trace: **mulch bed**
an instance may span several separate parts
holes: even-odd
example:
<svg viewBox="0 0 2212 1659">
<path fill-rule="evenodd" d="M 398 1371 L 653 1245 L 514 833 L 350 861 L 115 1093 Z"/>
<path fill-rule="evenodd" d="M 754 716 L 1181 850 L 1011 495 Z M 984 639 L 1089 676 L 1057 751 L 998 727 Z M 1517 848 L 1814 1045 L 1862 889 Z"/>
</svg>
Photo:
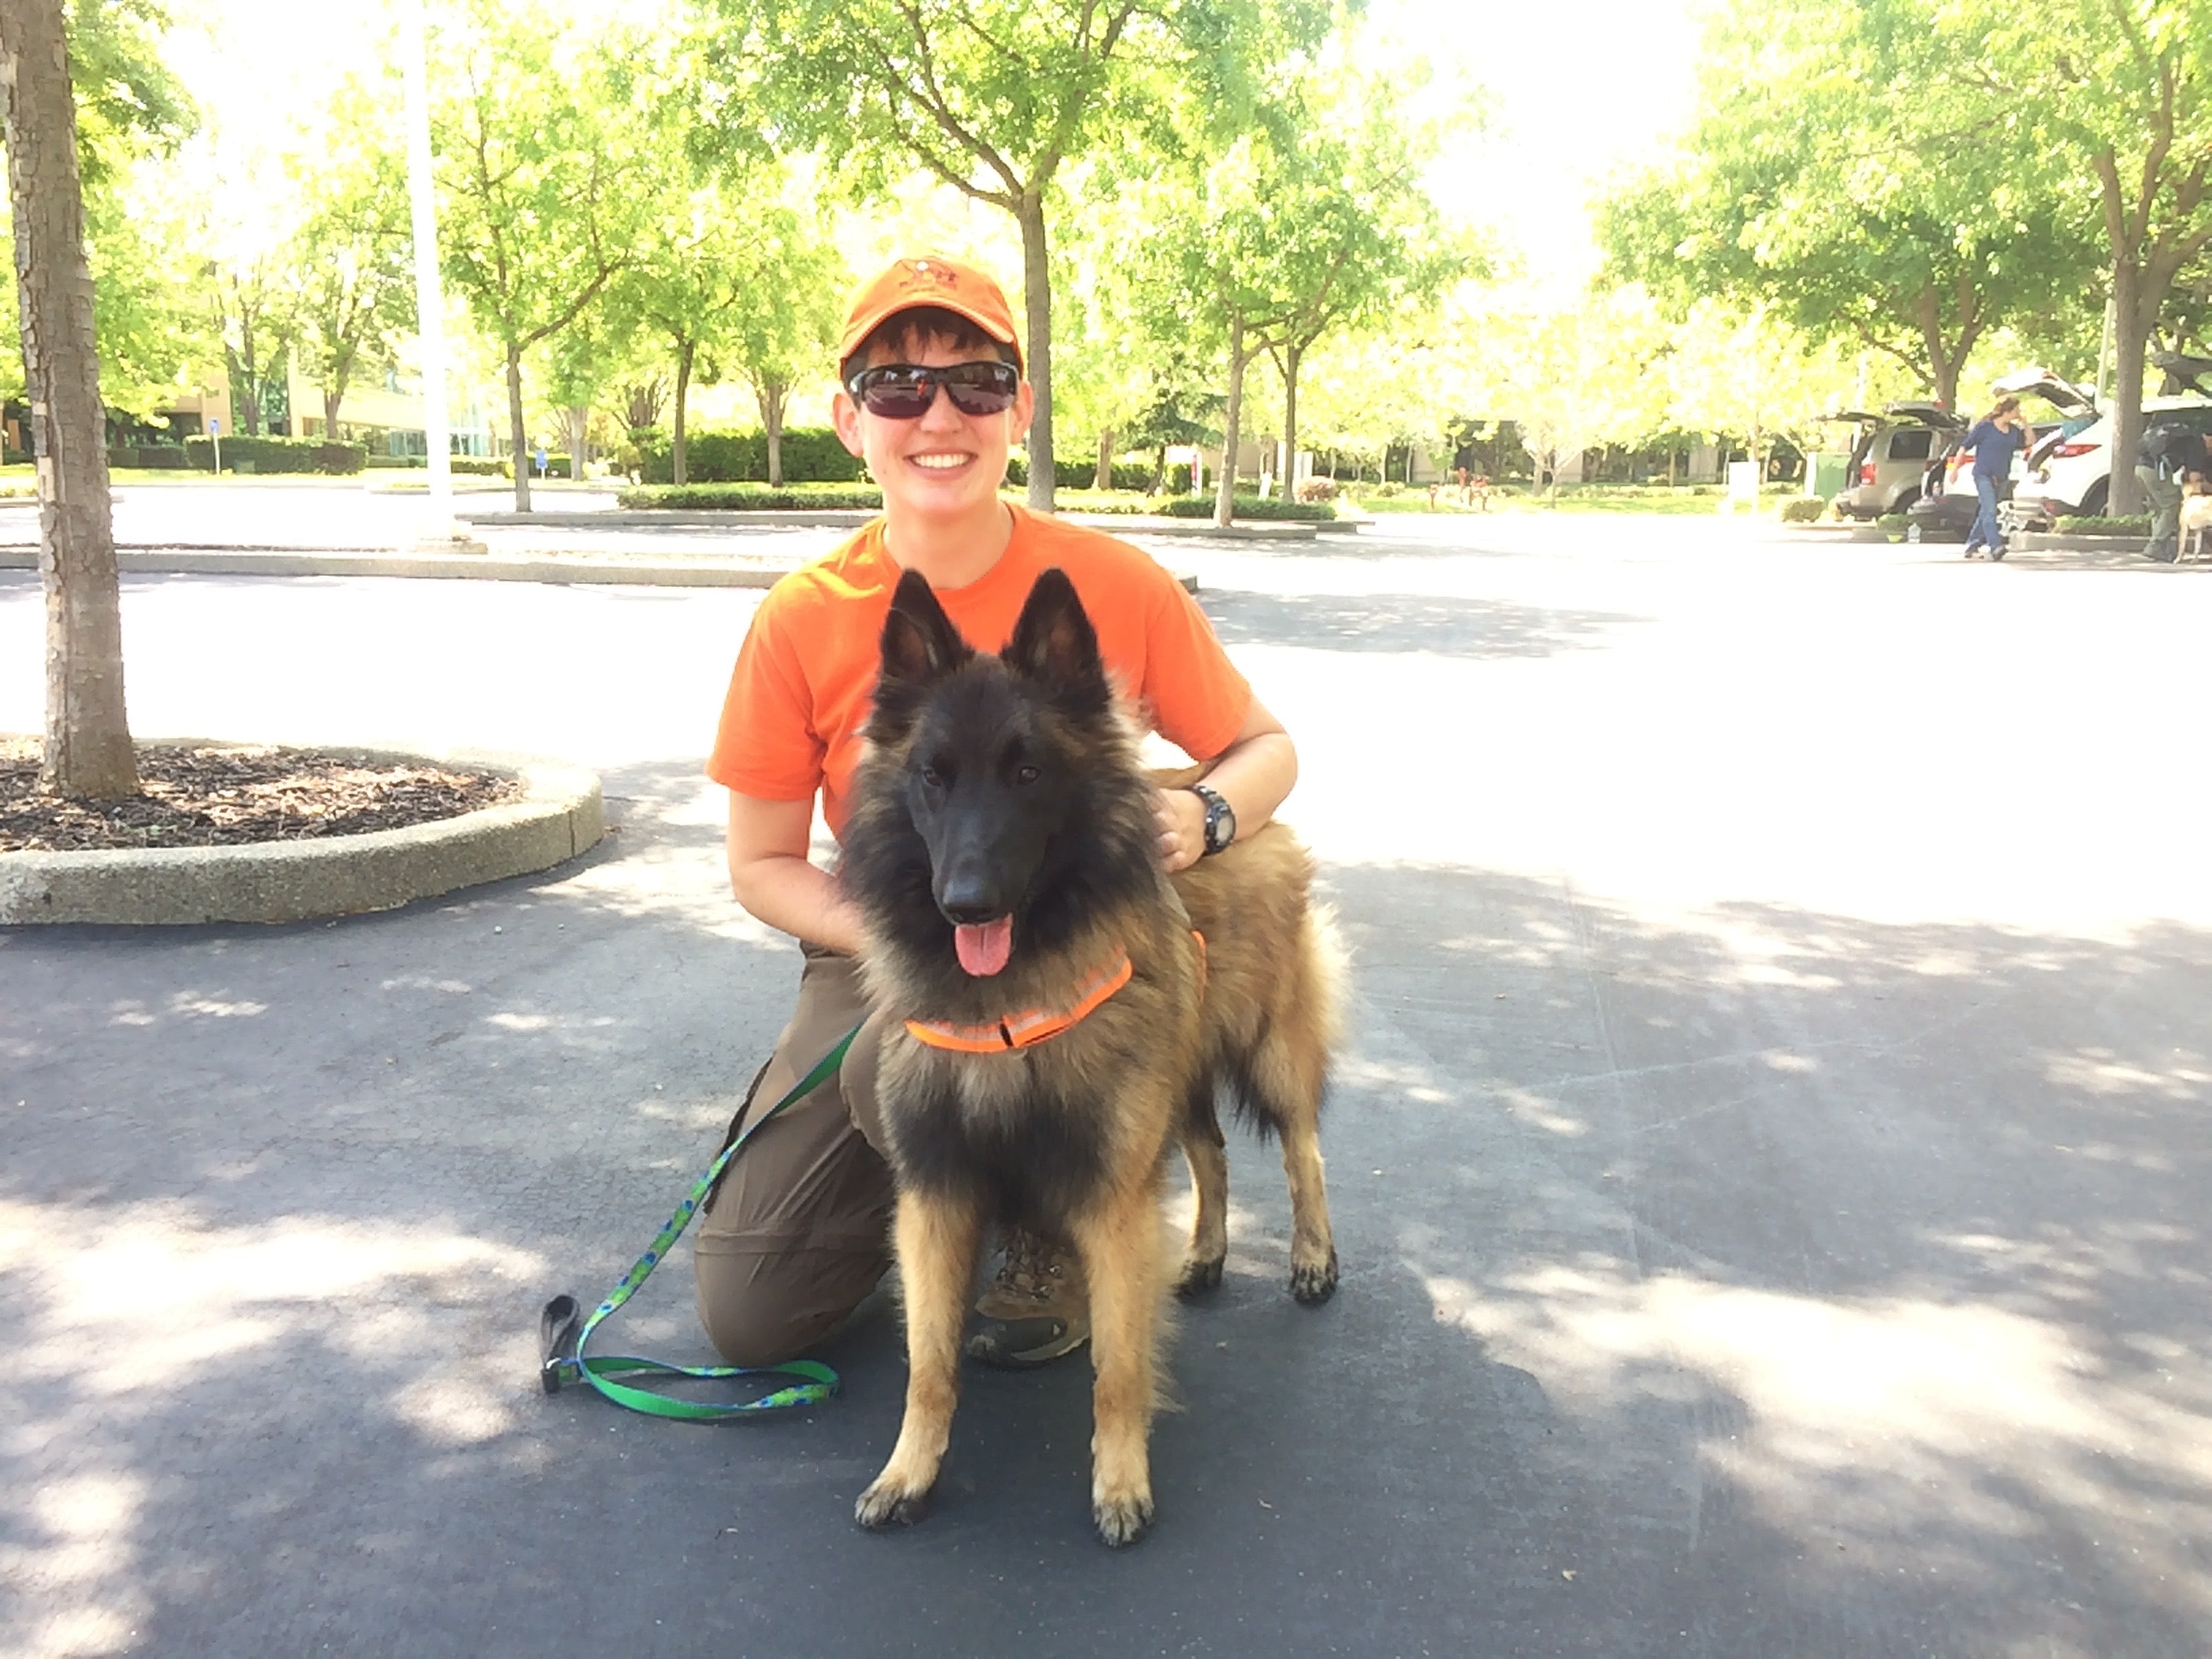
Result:
<svg viewBox="0 0 2212 1659">
<path fill-rule="evenodd" d="M 141 747 L 137 751 L 143 794 L 123 800 L 98 802 L 67 800 L 39 792 L 40 745 L 35 740 L 0 738 L 0 852 L 100 850 L 231 845 L 351 835 L 438 821 L 518 798 L 526 787 L 508 777 L 354 755 L 266 746 Z"/>
</svg>

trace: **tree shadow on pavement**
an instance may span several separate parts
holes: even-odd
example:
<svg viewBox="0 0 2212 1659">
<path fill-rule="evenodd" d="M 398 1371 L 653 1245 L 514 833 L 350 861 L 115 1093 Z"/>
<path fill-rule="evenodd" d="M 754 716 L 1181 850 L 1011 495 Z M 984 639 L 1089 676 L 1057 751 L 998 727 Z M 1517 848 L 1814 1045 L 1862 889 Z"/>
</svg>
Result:
<svg viewBox="0 0 2212 1659">
<path fill-rule="evenodd" d="M 1174 1366 L 1182 1406 L 1157 1431 L 1158 1535 L 1117 1558 L 1088 1534 L 1088 1368 L 970 1376 L 935 1515 L 909 1534 L 860 1534 L 849 1507 L 891 1444 L 904 1382 L 895 1316 L 881 1302 L 835 1345 L 847 1392 L 823 1409 L 712 1431 L 647 1420 L 534 1382 L 536 1307 L 556 1290 L 595 1296 L 630 1263 L 702 1164 L 787 1008 L 796 953 L 677 893 L 625 908 L 590 878 L 662 852 L 709 864 L 685 767 L 611 775 L 628 824 L 616 859 L 334 927 L 0 934 L 0 1304 L 15 1334 L 10 1419 L 0 1437 L 0 1614 L 13 1657 L 88 1651 L 698 1652 L 1110 1652 L 2136 1655 L 2201 1652 L 2208 1615 L 2204 1243 L 2207 939 L 2173 927 L 2109 943 L 1964 926 L 1891 927 L 1769 906 L 1656 918 L 1545 884 L 1458 868 L 1335 866 L 1327 876 L 1357 955 L 1352 1029 L 1326 1130 L 1344 1287 L 1319 1310 L 1286 1297 L 1287 1207 L 1271 1154 L 1232 1139 L 1232 1253 L 1223 1290 L 1182 1313 Z M 609 1349 L 703 1360 L 683 1251 L 610 1331 Z"/>
</svg>

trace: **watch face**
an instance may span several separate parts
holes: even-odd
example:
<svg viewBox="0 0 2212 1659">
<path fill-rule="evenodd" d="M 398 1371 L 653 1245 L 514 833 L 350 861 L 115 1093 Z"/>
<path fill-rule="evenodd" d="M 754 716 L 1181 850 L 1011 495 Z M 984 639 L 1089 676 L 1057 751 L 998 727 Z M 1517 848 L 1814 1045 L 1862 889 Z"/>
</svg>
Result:
<svg viewBox="0 0 2212 1659">
<path fill-rule="evenodd" d="M 1217 797 L 1216 803 L 1208 814 L 1206 841 L 1210 850 L 1218 852 L 1233 842 L 1236 833 L 1236 818 L 1234 811 L 1226 801 Z"/>
</svg>

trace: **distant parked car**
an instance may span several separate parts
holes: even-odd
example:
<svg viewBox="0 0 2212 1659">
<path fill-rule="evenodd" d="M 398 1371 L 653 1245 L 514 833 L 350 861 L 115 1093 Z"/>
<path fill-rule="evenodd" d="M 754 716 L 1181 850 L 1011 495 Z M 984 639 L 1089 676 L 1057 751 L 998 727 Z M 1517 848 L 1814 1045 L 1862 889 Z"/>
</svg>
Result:
<svg viewBox="0 0 2212 1659">
<path fill-rule="evenodd" d="M 1997 394 L 2038 398 L 2051 406 L 2059 417 L 2030 422 L 2030 443 L 2014 457 L 2008 477 L 1999 486 L 1999 501 L 2008 502 L 2016 495 L 2021 480 L 2037 465 L 2038 459 L 2054 453 L 2097 421 L 2094 394 L 2040 368 L 2027 368 L 1995 381 L 1992 388 Z M 1950 435 L 1944 450 L 1929 466 L 1920 497 L 1907 508 L 1907 541 L 1964 541 L 1971 530 L 1979 506 L 1972 475 L 1974 452 L 1964 430 Z"/>
<path fill-rule="evenodd" d="M 2041 528 L 2062 516 L 2102 517 L 2111 500 L 2112 422 L 2107 411 L 2088 425 L 2034 454 L 2018 487 L 2011 516 L 2024 527 Z M 2162 394 L 2143 399 L 2146 425 L 2171 422 L 2212 434 L 2212 359 L 2160 351 L 2151 360 L 2164 375 Z"/>
<path fill-rule="evenodd" d="M 1905 512 L 1922 493 L 1925 471 L 1946 438 L 1964 428 L 1958 416 L 1929 402 L 1906 402 L 1889 404 L 1881 415 L 1862 410 L 1843 410 L 1827 418 L 1859 423 L 1863 429 L 1848 462 L 1845 487 L 1833 503 L 1838 515 L 1867 520 Z"/>
</svg>

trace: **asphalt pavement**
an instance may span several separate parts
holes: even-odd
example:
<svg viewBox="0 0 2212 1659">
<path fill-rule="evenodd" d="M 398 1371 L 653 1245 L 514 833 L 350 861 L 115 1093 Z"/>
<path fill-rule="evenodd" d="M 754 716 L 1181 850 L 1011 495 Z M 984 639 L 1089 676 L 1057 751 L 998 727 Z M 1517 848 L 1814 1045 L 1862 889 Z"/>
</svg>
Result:
<svg viewBox="0 0 2212 1659">
<path fill-rule="evenodd" d="M 665 1424 L 535 1384 L 536 1310 L 556 1291 L 603 1294 L 702 1165 L 787 1008 L 797 952 L 735 909 L 720 873 L 720 797 L 697 773 L 753 592 L 245 577 L 127 580 L 128 691 L 140 734 L 469 745 L 541 753 L 600 769 L 617 835 L 579 864 L 386 915 L 292 927 L 0 932 L 0 1312 L 12 1337 L 0 1426 L 0 1654 L 973 1655 L 2197 1656 L 2212 1650 L 2212 1249 L 2208 1243 L 2212 803 L 2197 731 L 2212 574 L 2051 556 L 1968 566 L 1945 550 L 1760 542 L 1742 526 L 1597 517 L 1383 523 L 1349 547 L 1189 550 L 1215 627 L 1302 746 L 1291 804 L 1355 954 L 1350 1030 L 1324 1127 L 1343 1288 L 1315 1311 L 1286 1295 L 1287 1203 L 1271 1152 L 1231 1139 L 1231 1254 L 1221 1292 L 1182 1314 L 1172 1364 L 1182 1405 L 1155 1432 L 1156 1532 L 1118 1555 L 1089 1530 L 1087 1369 L 970 1376 L 935 1513 L 908 1533 L 860 1534 L 850 1509 L 895 1437 L 904 1365 L 888 1297 L 832 1346 L 846 1392 L 823 1408 L 719 1429 Z M 0 574 L 0 730 L 38 726 L 42 611 L 34 577 Z M 619 1322 L 611 1347 L 704 1361 L 683 1250 Z"/>
</svg>

